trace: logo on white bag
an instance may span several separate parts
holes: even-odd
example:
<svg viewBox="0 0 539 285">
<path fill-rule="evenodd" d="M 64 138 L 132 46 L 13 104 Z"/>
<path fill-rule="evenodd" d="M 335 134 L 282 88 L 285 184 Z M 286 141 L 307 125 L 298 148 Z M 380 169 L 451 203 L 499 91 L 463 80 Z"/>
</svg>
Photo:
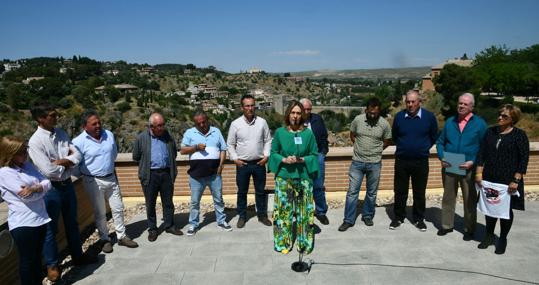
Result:
<svg viewBox="0 0 539 285">
<path fill-rule="evenodd" d="M 491 188 L 486 188 L 486 187 L 484 188 L 486 200 L 489 204 L 498 204 L 502 201 L 501 200 L 499 191 Z"/>
</svg>

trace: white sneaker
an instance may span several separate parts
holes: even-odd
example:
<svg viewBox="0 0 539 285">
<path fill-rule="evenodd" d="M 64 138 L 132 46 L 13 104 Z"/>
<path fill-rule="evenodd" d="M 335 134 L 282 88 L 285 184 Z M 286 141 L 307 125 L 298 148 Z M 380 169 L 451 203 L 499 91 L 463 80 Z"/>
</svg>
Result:
<svg viewBox="0 0 539 285">
<path fill-rule="evenodd" d="M 192 225 L 190 225 L 186 233 L 188 235 L 186 236 L 191 236 L 195 235 L 196 231 L 197 231 L 195 227 Z"/>
<path fill-rule="evenodd" d="M 232 227 L 225 221 L 217 225 L 219 228 L 225 231 L 232 231 Z"/>
</svg>

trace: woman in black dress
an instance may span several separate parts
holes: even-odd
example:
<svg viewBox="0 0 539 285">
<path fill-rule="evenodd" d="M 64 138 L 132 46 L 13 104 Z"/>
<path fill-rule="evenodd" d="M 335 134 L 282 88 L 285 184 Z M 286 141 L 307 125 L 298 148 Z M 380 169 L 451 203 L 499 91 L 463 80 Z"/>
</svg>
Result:
<svg viewBox="0 0 539 285">
<path fill-rule="evenodd" d="M 529 158 L 529 142 L 526 133 L 522 130 L 513 126 L 519 121 L 521 113 L 519 108 L 510 104 L 506 104 L 499 110 L 498 125 L 488 129 L 482 142 L 477 159 L 476 183 L 481 184 L 482 180 L 508 185 L 508 189 L 509 193 L 519 192 L 519 196 L 511 195 L 510 219 L 500 219 L 501 230 L 495 252 L 497 254 L 504 254 L 507 244 L 507 237 L 513 222 L 513 209 L 524 210 L 524 185 L 523 176 L 526 172 Z M 477 247 L 483 250 L 494 243 L 494 231 L 498 219 L 485 214 L 486 224 L 486 235 L 483 240 Z"/>
</svg>

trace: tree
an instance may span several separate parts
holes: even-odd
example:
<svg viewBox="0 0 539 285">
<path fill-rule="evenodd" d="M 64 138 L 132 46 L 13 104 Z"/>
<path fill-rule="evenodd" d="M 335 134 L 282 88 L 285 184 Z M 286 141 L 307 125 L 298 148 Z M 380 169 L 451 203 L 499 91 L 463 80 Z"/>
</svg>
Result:
<svg viewBox="0 0 539 285">
<path fill-rule="evenodd" d="M 453 64 L 449 64 L 444 66 L 440 74 L 434 78 L 434 82 L 435 88 L 439 93 L 443 95 L 444 101 L 446 107 L 442 109 L 442 114 L 447 118 L 455 113 L 458 98 L 462 93 L 467 92 L 478 93 L 478 86 L 472 68 L 464 67 Z"/>
<path fill-rule="evenodd" d="M 6 89 L 6 104 L 15 109 L 17 109 L 19 106 L 21 102 L 21 98 L 23 93 L 20 84 L 10 84 Z"/>
<path fill-rule="evenodd" d="M 77 85 L 72 91 L 71 93 L 76 102 L 80 103 L 84 108 L 93 108 L 94 104 L 91 99 L 92 91 L 93 90 L 83 85 Z"/>
<path fill-rule="evenodd" d="M 119 99 L 121 94 L 120 93 L 117 89 L 112 86 L 108 85 L 106 85 L 104 91 L 105 95 L 106 95 L 110 98 L 111 102 L 115 102 Z"/>
<path fill-rule="evenodd" d="M 334 132 L 338 132 L 342 131 L 347 122 L 347 120 L 346 115 L 345 115 L 341 113 L 335 113 L 334 111 L 330 110 L 324 110 L 318 114 L 320 114 L 320 115 L 323 119 L 328 130 Z"/>
<path fill-rule="evenodd" d="M 508 54 L 509 56 L 509 49 L 504 45 L 502 46 L 492 46 L 482 51 L 476 55 L 474 62 L 475 65 L 480 67 L 482 66 L 487 67 L 493 64 L 507 62 L 509 59 Z"/>
</svg>

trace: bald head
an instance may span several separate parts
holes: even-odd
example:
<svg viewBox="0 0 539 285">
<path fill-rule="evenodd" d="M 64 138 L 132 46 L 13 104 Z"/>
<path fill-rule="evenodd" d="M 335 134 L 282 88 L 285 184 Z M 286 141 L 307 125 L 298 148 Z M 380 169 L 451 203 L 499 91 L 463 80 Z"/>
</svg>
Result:
<svg viewBox="0 0 539 285">
<path fill-rule="evenodd" d="M 152 133 L 154 135 L 159 137 L 163 135 L 166 129 L 165 126 L 165 121 L 163 116 L 159 113 L 152 113 L 149 118 L 149 126 Z"/>
</svg>

